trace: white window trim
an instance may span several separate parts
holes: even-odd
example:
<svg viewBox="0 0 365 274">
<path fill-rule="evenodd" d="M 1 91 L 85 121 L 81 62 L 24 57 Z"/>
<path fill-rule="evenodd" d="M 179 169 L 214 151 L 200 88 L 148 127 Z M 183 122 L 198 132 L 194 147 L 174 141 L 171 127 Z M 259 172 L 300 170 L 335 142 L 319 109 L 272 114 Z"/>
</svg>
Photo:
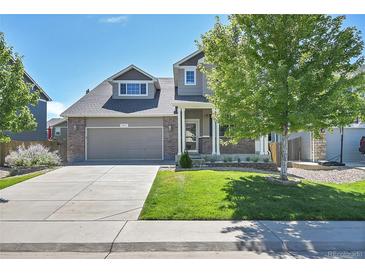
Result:
<svg viewBox="0 0 365 274">
<path fill-rule="evenodd" d="M 151 83 L 151 81 L 138 81 L 130 80 L 127 80 L 123 81 L 118 81 L 118 94 L 119 96 L 130 97 L 128 96 L 137 97 L 141 96 L 145 97 L 148 96 L 149 92 L 149 83 Z M 146 84 L 146 94 L 121 94 L 121 84 Z M 126 88 L 127 90 L 127 87 Z"/>
<path fill-rule="evenodd" d="M 184 84 L 189 86 L 196 85 L 196 67 L 192 66 L 193 67 L 184 67 Z M 194 73 L 194 83 L 187 83 L 186 80 L 187 80 L 186 77 L 186 72 L 189 71 L 193 71 Z"/>
<path fill-rule="evenodd" d="M 61 127 L 55 127 L 55 136 L 60 136 L 61 134 Z"/>
<path fill-rule="evenodd" d="M 186 147 L 186 140 L 185 143 L 184 141 L 185 145 L 184 151 L 193 152 L 197 152 L 199 151 L 199 147 L 200 131 L 200 119 L 185 119 L 185 124 L 184 126 L 185 128 L 187 123 L 192 123 L 196 124 L 196 149 L 194 150 L 187 150 Z M 186 138 L 186 131 L 185 134 L 184 138 Z"/>
</svg>

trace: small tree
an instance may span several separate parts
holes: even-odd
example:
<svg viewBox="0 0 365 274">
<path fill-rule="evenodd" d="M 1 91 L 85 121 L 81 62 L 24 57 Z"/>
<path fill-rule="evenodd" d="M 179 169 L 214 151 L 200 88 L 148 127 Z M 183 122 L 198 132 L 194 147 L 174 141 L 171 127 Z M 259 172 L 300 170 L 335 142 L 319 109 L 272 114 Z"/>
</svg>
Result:
<svg viewBox="0 0 365 274">
<path fill-rule="evenodd" d="M 180 167 L 185 168 L 191 168 L 192 166 L 192 160 L 189 155 L 187 151 L 185 151 L 181 156 L 179 161 Z"/>
<path fill-rule="evenodd" d="M 364 91 L 364 73 L 358 72 L 365 59 L 362 55 L 363 43 L 358 30 L 354 27 L 343 28 L 344 16 L 334 17 L 323 15 L 231 15 L 228 25 L 223 25 L 218 20 L 213 29 L 204 34 L 199 46 L 205 53 L 205 65 L 200 66 L 207 77 L 209 87 L 214 91 L 210 99 L 217 110 L 216 117 L 221 124 L 231 125 L 225 134 L 234 142 L 242 138 L 254 138 L 274 132 L 282 134 L 281 169 L 281 180 L 287 180 L 288 142 L 288 134 L 302 130 L 311 131 L 318 135 L 321 129 L 350 124 L 359 115 L 364 105 L 364 101 L 360 94 Z"/>
<path fill-rule="evenodd" d="M 0 143 L 10 141 L 10 138 L 6 135 L 5 131 L 18 132 L 34 129 L 37 124 L 29 108 L 29 105 L 34 105 L 37 103 L 39 96 L 39 91 L 30 91 L 34 88 L 32 84 L 25 81 L 25 73 L 21 58 L 18 54 L 13 54 L 13 49 L 6 44 L 3 33 L 0 33 Z"/>
</svg>

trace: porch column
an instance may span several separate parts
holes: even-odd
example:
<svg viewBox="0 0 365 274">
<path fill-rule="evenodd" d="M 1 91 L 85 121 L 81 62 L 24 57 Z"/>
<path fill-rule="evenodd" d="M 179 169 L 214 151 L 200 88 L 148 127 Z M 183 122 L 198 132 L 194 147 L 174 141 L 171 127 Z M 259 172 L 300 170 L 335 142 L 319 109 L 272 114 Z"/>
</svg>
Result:
<svg viewBox="0 0 365 274">
<path fill-rule="evenodd" d="M 181 146 L 181 142 L 182 144 L 181 139 L 181 130 L 182 132 L 181 127 L 181 109 L 182 108 L 178 107 L 178 155 L 181 155 L 181 150 L 182 152 Z"/>
<path fill-rule="evenodd" d="M 216 153 L 216 122 L 214 118 L 212 118 L 212 154 L 215 155 Z"/>
<path fill-rule="evenodd" d="M 269 147 L 268 135 L 267 134 L 264 138 L 265 141 L 264 150 L 265 155 L 268 155 Z"/>
<path fill-rule="evenodd" d="M 216 154 L 219 155 L 220 155 L 220 141 L 219 137 L 220 138 L 219 134 L 220 130 L 219 124 L 220 123 L 216 122 Z"/>
<path fill-rule="evenodd" d="M 182 129 L 181 133 L 182 131 L 182 143 L 181 141 L 182 147 L 182 152 L 185 152 L 186 149 L 185 144 L 185 126 L 186 128 L 185 121 L 185 108 L 182 108 L 181 111 L 182 113 L 181 117 L 182 115 L 181 123 Z"/>
</svg>

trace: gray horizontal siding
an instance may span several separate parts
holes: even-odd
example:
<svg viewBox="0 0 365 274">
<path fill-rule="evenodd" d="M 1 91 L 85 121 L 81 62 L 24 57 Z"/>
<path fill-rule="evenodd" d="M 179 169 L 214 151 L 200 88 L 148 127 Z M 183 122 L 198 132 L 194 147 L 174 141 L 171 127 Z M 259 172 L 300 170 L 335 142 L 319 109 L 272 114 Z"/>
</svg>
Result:
<svg viewBox="0 0 365 274">
<path fill-rule="evenodd" d="M 12 140 L 23 141 L 42 141 L 47 140 L 47 103 L 44 101 L 39 100 L 37 106 L 29 106 L 30 110 L 35 118 L 37 123 L 37 128 L 33 131 L 26 131 L 19 133 L 8 133 L 7 135 L 11 137 Z"/>
<path fill-rule="evenodd" d="M 185 70 L 183 69 L 178 69 L 178 76 L 177 83 L 178 91 L 178 95 L 203 95 L 203 83 L 202 79 L 203 77 L 202 73 L 198 70 L 196 70 L 196 85 L 185 85 L 185 74 L 184 76 Z"/>
</svg>

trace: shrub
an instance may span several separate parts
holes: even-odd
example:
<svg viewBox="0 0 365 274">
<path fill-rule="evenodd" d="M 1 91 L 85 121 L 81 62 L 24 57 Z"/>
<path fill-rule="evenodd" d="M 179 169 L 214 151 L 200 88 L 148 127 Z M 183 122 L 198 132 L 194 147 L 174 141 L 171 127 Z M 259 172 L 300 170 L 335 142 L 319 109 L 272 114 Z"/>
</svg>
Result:
<svg viewBox="0 0 365 274">
<path fill-rule="evenodd" d="M 257 163 L 259 161 L 259 157 L 258 156 L 254 156 L 252 159 L 253 162 Z"/>
<path fill-rule="evenodd" d="M 251 159 L 248 155 L 248 157 L 246 157 L 246 161 L 249 162 L 250 162 Z"/>
<path fill-rule="evenodd" d="M 210 162 L 211 158 L 209 155 L 205 155 L 203 158 L 205 162 Z"/>
<path fill-rule="evenodd" d="M 223 159 L 224 163 L 228 162 L 228 157 L 224 157 Z"/>
<path fill-rule="evenodd" d="M 185 168 L 191 168 L 192 166 L 192 161 L 188 153 L 189 152 L 185 152 L 181 155 L 179 165 L 180 163 L 180 167 Z"/>
<path fill-rule="evenodd" d="M 38 144 L 34 145 L 31 145 L 27 148 L 24 147 L 24 145 L 18 147 L 16 151 L 11 151 L 9 155 L 5 157 L 5 162 L 12 167 L 26 167 L 49 166 L 55 166 L 60 164 L 61 160 L 57 152 L 50 152 L 48 148 Z"/>
<path fill-rule="evenodd" d="M 218 161 L 218 157 L 215 155 L 214 154 L 211 158 L 211 163 L 216 163 L 214 162 Z"/>
<path fill-rule="evenodd" d="M 266 157 L 262 160 L 266 163 L 267 163 L 271 160 L 270 159 Z"/>
<path fill-rule="evenodd" d="M 232 162 L 233 161 L 232 157 L 228 156 L 227 159 L 228 162 Z"/>
<path fill-rule="evenodd" d="M 240 163 L 241 161 L 240 157 L 237 157 L 237 163 Z"/>
</svg>

